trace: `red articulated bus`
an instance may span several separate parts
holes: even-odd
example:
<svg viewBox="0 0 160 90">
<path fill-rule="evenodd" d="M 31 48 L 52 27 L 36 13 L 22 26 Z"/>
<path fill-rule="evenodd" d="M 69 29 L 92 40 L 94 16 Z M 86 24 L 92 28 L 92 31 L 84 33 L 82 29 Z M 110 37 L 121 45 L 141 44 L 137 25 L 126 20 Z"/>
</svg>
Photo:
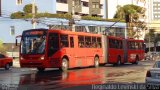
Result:
<svg viewBox="0 0 160 90">
<path fill-rule="evenodd" d="M 107 56 L 104 56 L 109 58 L 106 58 L 107 62 L 108 63 L 116 65 L 124 64 L 125 63 L 129 63 L 138 64 L 138 61 L 142 60 L 143 58 L 144 60 L 144 42 L 143 40 L 127 39 L 122 38 L 118 37 L 108 36 L 107 39 L 107 43 L 104 48 L 105 48 L 106 52 L 107 53 L 103 54 Z M 108 44 L 108 48 L 107 46 Z"/>
<path fill-rule="evenodd" d="M 143 59 L 144 50 L 142 49 L 143 45 L 143 41 L 131 39 L 126 39 L 98 34 L 94 34 L 82 32 L 75 32 L 64 30 L 58 30 L 38 29 L 33 29 L 29 30 L 25 30 L 22 35 L 21 37 L 20 50 L 20 67 L 36 68 L 40 71 L 46 70 L 44 69 L 47 68 L 59 68 L 65 72 L 68 68 L 81 67 L 93 66 L 97 67 L 101 64 L 111 63 L 112 64 L 122 64 L 127 62 L 136 63 L 140 60 Z M 136 49 L 130 49 L 129 47 L 131 43 L 129 42 L 133 42 L 136 45 L 138 45 L 138 48 L 135 46 Z"/>
</svg>

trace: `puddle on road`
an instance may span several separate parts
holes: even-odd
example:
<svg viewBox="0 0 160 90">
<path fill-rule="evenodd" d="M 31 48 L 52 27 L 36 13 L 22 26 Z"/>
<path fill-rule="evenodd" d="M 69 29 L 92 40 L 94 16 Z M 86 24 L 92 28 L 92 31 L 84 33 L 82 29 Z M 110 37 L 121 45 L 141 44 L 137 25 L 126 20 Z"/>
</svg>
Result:
<svg viewBox="0 0 160 90">
<path fill-rule="evenodd" d="M 127 75 L 131 73 L 136 73 L 136 71 L 129 71 L 127 72 L 112 72 L 107 74 L 106 77 L 106 78 L 109 77 L 115 77 Z"/>
<path fill-rule="evenodd" d="M 22 85 L 34 85 L 39 86 L 56 88 L 60 87 L 63 88 L 75 86 L 87 85 L 96 84 L 101 84 L 105 83 L 110 79 L 112 78 L 113 80 L 109 80 L 111 81 L 115 81 L 114 80 L 114 77 L 118 77 L 130 74 L 130 73 L 134 73 L 137 71 L 133 71 L 117 72 L 112 72 L 115 70 L 110 71 L 106 71 L 109 69 L 105 68 L 96 68 L 98 69 L 92 68 L 86 68 L 88 69 L 71 70 L 67 72 L 62 72 L 57 70 L 51 71 L 46 71 L 41 73 L 25 74 L 21 75 L 20 78 L 19 84 Z"/>
<path fill-rule="evenodd" d="M 53 70 L 41 72 L 36 72 L 35 70 L 34 73 L 32 73 L 30 72 L 33 72 L 33 70 L 26 72 L 26 74 L 23 73 L 23 71 L 17 76 L 14 75 L 14 77 L 16 77 L 19 83 L 18 84 L 20 87 L 23 86 L 29 85 L 33 87 L 41 87 L 46 89 L 47 88 L 56 88 L 54 89 L 61 88 L 65 88 L 75 86 L 89 85 L 94 84 L 103 84 L 108 82 L 109 81 L 115 81 L 116 78 L 119 77 L 123 79 L 125 79 L 126 75 L 128 75 L 134 73 L 138 73 L 142 70 L 133 70 L 127 69 L 119 70 L 119 68 L 111 68 L 101 67 L 99 68 L 93 68 L 77 69 L 79 70 L 75 69 L 70 70 L 67 72 L 62 72 L 58 70 Z M 4 82 L 6 81 L 4 80 L 3 80 Z M 7 80 L 6 82 L 8 82 Z"/>
</svg>

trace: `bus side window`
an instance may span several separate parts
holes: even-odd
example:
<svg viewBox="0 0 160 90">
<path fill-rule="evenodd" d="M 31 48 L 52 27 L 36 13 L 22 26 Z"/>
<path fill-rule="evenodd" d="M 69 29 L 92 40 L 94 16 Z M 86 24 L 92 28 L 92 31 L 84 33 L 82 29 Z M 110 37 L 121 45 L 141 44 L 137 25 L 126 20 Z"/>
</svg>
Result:
<svg viewBox="0 0 160 90">
<path fill-rule="evenodd" d="M 115 48 L 118 49 L 118 44 L 119 44 L 118 40 L 115 40 Z"/>
<path fill-rule="evenodd" d="M 132 49 L 132 45 L 131 42 L 128 42 L 128 49 Z"/>
<path fill-rule="evenodd" d="M 73 37 L 70 37 L 70 47 L 73 48 L 74 48 L 74 41 Z"/>
<path fill-rule="evenodd" d="M 92 37 L 92 48 L 96 48 L 96 37 Z"/>
<path fill-rule="evenodd" d="M 135 42 L 132 42 L 132 49 L 135 49 Z"/>
<path fill-rule="evenodd" d="M 63 47 L 68 47 L 69 46 L 68 39 L 68 35 L 60 35 L 60 45 L 61 49 Z"/>
<path fill-rule="evenodd" d="M 84 36 L 78 36 L 78 47 L 83 48 L 84 46 Z"/>
<path fill-rule="evenodd" d="M 135 42 L 136 45 L 135 46 L 136 49 L 139 49 L 139 42 Z"/>
<path fill-rule="evenodd" d="M 119 48 L 122 49 L 123 48 L 122 43 L 122 41 L 119 41 Z"/>
<path fill-rule="evenodd" d="M 112 39 L 109 39 L 109 48 L 112 48 L 113 47 L 113 43 Z"/>
<path fill-rule="evenodd" d="M 85 46 L 86 48 L 90 48 L 91 46 L 91 37 L 87 36 L 85 38 Z"/>
<path fill-rule="evenodd" d="M 97 40 L 97 47 L 100 48 L 101 48 L 101 38 L 98 37 Z"/>
</svg>

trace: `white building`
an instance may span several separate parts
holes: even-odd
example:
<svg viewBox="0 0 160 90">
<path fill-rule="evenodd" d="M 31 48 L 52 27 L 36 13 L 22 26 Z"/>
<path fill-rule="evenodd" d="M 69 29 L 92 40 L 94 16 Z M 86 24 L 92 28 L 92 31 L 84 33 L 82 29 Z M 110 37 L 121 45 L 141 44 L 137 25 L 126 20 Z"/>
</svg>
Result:
<svg viewBox="0 0 160 90">
<path fill-rule="evenodd" d="M 3 16 L 10 16 L 11 13 L 19 11 L 23 11 L 23 7 L 28 4 L 30 4 L 34 1 L 35 1 L 35 3 L 38 9 L 38 12 L 42 13 L 46 12 L 54 14 L 59 13 L 72 13 L 72 8 L 74 7 L 75 9 L 75 13 L 79 14 L 85 16 L 83 15 L 88 15 L 104 17 L 106 15 L 104 15 L 105 10 L 104 3 L 105 5 L 105 0 L 75 0 L 74 6 L 73 4 L 73 0 L 0 0 L 0 14 Z"/>
</svg>

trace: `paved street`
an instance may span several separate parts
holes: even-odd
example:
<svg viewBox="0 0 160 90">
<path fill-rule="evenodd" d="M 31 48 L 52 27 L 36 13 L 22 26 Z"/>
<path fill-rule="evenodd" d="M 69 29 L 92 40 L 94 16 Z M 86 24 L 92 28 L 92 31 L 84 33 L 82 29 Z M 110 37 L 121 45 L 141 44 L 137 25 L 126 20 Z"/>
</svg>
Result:
<svg viewBox="0 0 160 90">
<path fill-rule="evenodd" d="M 60 89 L 75 88 L 73 87 L 79 86 L 83 87 L 85 85 L 99 84 L 110 83 L 119 83 L 117 82 L 124 83 L 134 83 L 132 82 L 140 83 L 144 83 L 145 78 L 146 70 L 152 66 L 154 61 L 141 61 L 138 65 L 126 64 L 121 66 L 115 67 L 111 66 L 113 65 L 108 65 L 102 66 L 98 68 L 91 67 L 85 68 L 80 68 L 72 69 L 67 72 L 61 72 L 57 69 L 48 69 L 44 72 L 43 73 L 37 72 L 37 70 L 32 68 L 30 69 L 24 68 L 20 68 L 17 66 L 15 67 L 16 64 L 14 62 L 14 68 L 13 68 L 8 71 L 3 70 L 5 69 L 0 69 L 0 81 L 1 85 L 4 85 L 1 87 L 15 87 L 21 89 L 34 89 L 38 88 L 43 90 L 44 89 Z M 92 89 L 91 86 L 90 89 Z"/>
</svg>

